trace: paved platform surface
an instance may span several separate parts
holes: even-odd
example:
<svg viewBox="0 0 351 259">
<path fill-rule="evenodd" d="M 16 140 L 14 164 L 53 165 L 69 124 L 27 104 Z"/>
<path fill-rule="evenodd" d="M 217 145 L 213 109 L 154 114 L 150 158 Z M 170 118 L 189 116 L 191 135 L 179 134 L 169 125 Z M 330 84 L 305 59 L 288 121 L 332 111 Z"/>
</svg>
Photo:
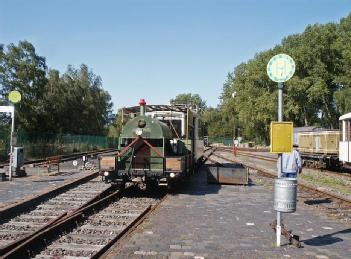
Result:
<svg viewBox="0 0 351 259">
<path fill-rule="evenodd" d="M 94 171 L 88 170 L 80 170 L 79 167 L 84 163 L 80 160 L 76 160 L 78 161 L 78 166 L 73 168 L 72 161 L 66 162 L 60 164 L 60 174 L 55 176 L 56 171 L 51 172 L 52 175 L 48 175 L 47 168 L 31 167 L 26 167 L 27 177 L 13 177 L 11 182 L 7 180 L 5 181 L 0 181 L 0 210 L 5 207 L 46 191 L 53 189 L 66 183 L 92 173 Z M 97 163 L 96 159 L 92 159 L 90 163 Z"/>
<path fill-rule="evenodd" d="M 206 181 L 205 171 L 201 171 L 199 175 L 192 177 L 181 189 L 178 193 L 171 196 L 155 211 L 153 216 L 142 224 L 123 244 L 115 247 L 107 257 L 112 258 L 246 258 L 351 258 L 351 225 L 340 223 L 321 214 L 309 208 L 302 204 L 298 204 L 297 212 L 292 214 L 284 214 L 284 224 L 296 234 L 300 236 L 304 248 L 297 248 L 288 245 L 284 237 L 282 237 L 283 245 L 279 248 L 275 247 L 275 234 L 269 225 L 276 217 L 276 212 L 272 209 L 273 193 L 272 188 L 256 184 L 250 186 L 208 185 Z"/>
</svg>

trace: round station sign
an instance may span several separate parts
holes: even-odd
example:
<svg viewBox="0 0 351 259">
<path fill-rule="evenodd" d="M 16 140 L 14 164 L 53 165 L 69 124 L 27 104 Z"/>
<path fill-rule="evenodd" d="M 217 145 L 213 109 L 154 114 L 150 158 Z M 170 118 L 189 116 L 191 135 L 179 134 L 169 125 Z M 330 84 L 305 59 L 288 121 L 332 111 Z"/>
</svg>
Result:
<svg viewBox="0 0 351 259">
<path fill-rule="evenodd" d="M 275 82 L 284 82 L 289 80 L 293 75 L 295 71 L 295 63 L 293 59 L 288 55 L 284 54 L 279 54 L 274 56 L 269 60 L 269 61 L 267 65 L 267 73 L 270 79 Z"/>
<path fill-rule="evenodd" d="M 17 103 L 21 100 L 21 96 L 20 92 L 16 91 L 11 91 L 9 94 L 8 99 L 13 103 Z"/>
</svg>

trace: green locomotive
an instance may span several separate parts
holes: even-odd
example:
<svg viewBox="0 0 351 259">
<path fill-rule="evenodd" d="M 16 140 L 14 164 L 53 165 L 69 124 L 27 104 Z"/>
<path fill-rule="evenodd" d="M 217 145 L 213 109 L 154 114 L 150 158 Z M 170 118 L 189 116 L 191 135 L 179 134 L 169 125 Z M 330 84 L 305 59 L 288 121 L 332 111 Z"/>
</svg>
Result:
<svg viewBox="0 0 351 259">
<path fill-rule="evenodd" d="M 170 186 L 178 179 L 192 172 L 197 159 L 202 155 L 203 149 L 203 141 L 201 131 L 201 124 L 196 112 L 192 109 L 183 105 L 155 105 L 147 106 L 143 98 L 139 103 L 140 107 L 132 107 L 123 109 L 124 116 L 133 117 L 128 119 L 123 128 L 119 138 L 119 153 L 115 156 L 104 156 L 100 157 L 100 173 L 106 182 L 115 182 L 123 185 L 127 182 L 132 182 L 138 185 L 142 188 L 149 186 L 159 186 L 161 185 Z M 136 111 L 140 108 L 140 112 Z"/>
</svg>

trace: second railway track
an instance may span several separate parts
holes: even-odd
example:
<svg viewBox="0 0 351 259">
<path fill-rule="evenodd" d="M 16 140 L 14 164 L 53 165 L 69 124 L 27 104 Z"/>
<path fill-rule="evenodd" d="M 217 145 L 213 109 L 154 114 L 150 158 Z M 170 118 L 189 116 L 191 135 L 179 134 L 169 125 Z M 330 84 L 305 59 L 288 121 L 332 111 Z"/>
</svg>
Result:
<svg viewBox="0 0 351 259">
<path fill-rule="evenodd" d="M 106 149 L 102 150 L 94 150 L 96 151 L 78 153 L 66 155 L 62 155 L 61 158 L 61 162 L 69 161 L 75 159 L 82 157 L 83 155 L 86 156 L 95 156 L 101 154 L 115 152 L 118 150 L 116 149 Z M 32 160 L 26 161 L 24 163 L 25 165 L 29 165 L 38 166 L 46 163 L 46 159 L 34 159 L 36 160 Z M 8 162 L 0 162 L 0 168 L 7 166 L 8 166 Z"/>
<path fill-rule="evenodd" d="M 256 159 L 262 160 L 270 162 L 275 163 L 277 162 L 277 158 L 271 156 L 259 154 L 256 154 L 256 152 L 243 151 L 239 150 L 237 151 L 237 155 L 249 157 L 255 159 Z M 329 175 L 343 178 L 351 180 L 351 173 L 348 171 L 344 172 L 332 171 L 325 169 L 321 169 L 323 168 L 318 169 L 310 167 L 306 167 L 310 170 L 313 170 L 317 172 L 323 171 L 322 172 L 325 174 Z M 221 148 L 216 148 L 219 150 L 225 152 L 233 152 L 231 148 L 219 147 Z"/>
<path fill-rule="evenodd" d="M 166 197 L 165 193 L 154 194 L 150 196 L 145 196 L 145 192 L 137 190 L 131 186 L 124 190 L 117 190 L 109 195 L 77 211 L 71 215 L 58 221 L 47 229 L 39 232 L 34 236 L 4 255 L 5 258 L 26 258 L 30 257 L 39 258 L 67 257 L 72 258 L 98 258 L 117 241 L 123 237 L 133 226 L 142 221 L 142 219 Z"/>
</svg>

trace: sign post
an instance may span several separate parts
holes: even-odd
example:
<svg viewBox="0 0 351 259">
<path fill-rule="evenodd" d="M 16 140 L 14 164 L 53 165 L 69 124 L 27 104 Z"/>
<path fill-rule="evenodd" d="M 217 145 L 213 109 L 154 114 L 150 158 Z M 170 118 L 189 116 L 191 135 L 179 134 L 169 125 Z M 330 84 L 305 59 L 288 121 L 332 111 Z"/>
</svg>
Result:
<svg viewBox="0 0 351 259">
<path fill-rule="evenodd" d="M 18 103 L 21 99 L 21 94 L 17 91 L 11 91 L 9 94 L 8 98 L 13 104 L 12 109 L 13 107 L 12 120 L 11 126 L 10 145 L 10 153 L 9 172 L 9 181 L 12 181 L 12 174 L 13 156 L 14 137 L 15 115 L 15 103 Z"/>
<path fill-rule="evenodd" d="M 279 54 L 272 57 L 269 61 L 267 65 L 267 74 L 271 80 L 278 83 L 278 122 L 283 122 L 283 83 L 289 80 L 293 75 L 295 71 L 295 63 L 293 59 L 289 55 L 283 54 Z M 277 247 L 280 247 L 281 239 L 281 212 L 277 211 L 276 237 Z M 282 173 L 282 153 L 278 153 L 278 170 L 277 177 L 281 179 Z"/>
</svg>

